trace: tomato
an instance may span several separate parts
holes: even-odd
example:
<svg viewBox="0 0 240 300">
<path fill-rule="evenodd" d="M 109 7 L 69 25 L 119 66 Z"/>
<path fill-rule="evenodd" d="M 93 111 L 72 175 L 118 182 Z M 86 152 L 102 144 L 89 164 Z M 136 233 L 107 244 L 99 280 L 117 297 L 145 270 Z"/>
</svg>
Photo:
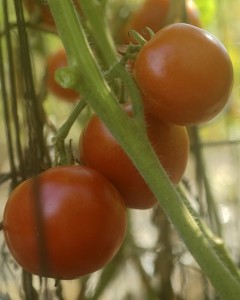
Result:
<svg viewBox="0 0 240 300">
<path fill-rule="evenodd" d="M 61 99 L 62 99 L 69 102 L 74 102 L 78 100 L 79 98 L 79 94 L 75 91 L 71 89 L 65 88 L 64 88 L 58 84 L 58 83 L 55 79 L 55 74 L 56 70 L 67 66 L 67 57 L 66 52 L 64 48 L 61 48 L 61 49 L 54 53 L 50 56 L 49 57 L 47 61 L 47 86 L 50 92 Z"/>
<path fill-rule="evenodd" d="M 23 0 L 24 6 L 33 20 L 38 22 L 48 28 L 56 30 L 56 25 L 52 15 L 48 4 L 46 0 Z M 79 13 L 81 13 L 81 10 L 79 5 L 77 1 L 74 1 L 76 6 Z"/>
<path fill-rule="evenodd" d="M 169 10 L 170 4 L 170 0 L 147 0 L 143 2 L 143 3 L 136 12 L 131 15 L 129 20 L 124 28 L 123 27 L 121 42 L 128 44 L 130 40 L 128 33 L 130 30 L 134 30 L 138 32 L 142 35 L 147 39 L 151 38 L 146 30 L 146 26 L 150 28 L 155 32 L 156 32 L 165 25 L 166 18 Z"/>
<path fill-rule="evenodd" d="M 100 174 L 90 168 L 78 166 L 65 166 L 61 167 L 55 167 L 44 172 L 35 178 L 29 179 L 20 184 L 11 194 L 5 206 L 3 220 L 3 228 L 6 241 L 10 251 L 18 263 L 27 271 L 40 276 L 62 279 L 73 279 L 95 271 L 105 266 L 114 256 L 123 242 L 126 229 L 126 208 L 119 193 L 112 184 Z"/>
<path fill-rule="evenodd" d="M 142 47 L 137 56 L 134 66 L 134 77 L 143 95 L 145 108 L 153 113 L 160 119 L 182 125 L 192 125 L 201 124 L 210 120 L 223 110 L 228 101 L 231 91 L 233 83 L 233 69 L 230 57 L 223 45 L 216 37 L 204 30 L 188 24 L 178 23 L 167 26 L 160 30 L 155 36 Z"/>
<path fill-rule="evenodd" d="M 110 181 L 115 185 L 122 195 L 127 207 L 139 209 L 145 209 L 153 207 L 157 201 L 142 177 L 126 154 L 97 115 L 93 115 L 84 129 L 81 135 L 79 145 L 81 158 L 84 163 L 100 172 Z M 150 114 L 146 114 L 146 120 L 148 136 L 153 147 L 158 157 L 173 183 L 178 183 L 183 175 L 186 165 L 188 157 L 188 149 L 189 145 L 188 136 L 185 127 L 169 124 L 161 121 Z M 132 114 L 130 105 L 124 108 L 130 116 Z"/>
</svg>

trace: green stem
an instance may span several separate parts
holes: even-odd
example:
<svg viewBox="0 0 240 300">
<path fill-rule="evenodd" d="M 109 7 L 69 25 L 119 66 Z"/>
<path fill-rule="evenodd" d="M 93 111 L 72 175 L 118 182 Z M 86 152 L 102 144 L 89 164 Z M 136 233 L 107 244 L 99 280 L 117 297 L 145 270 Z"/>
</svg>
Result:
<svg viewBox="0 0 240 300">
<path fill-rule="evenodd" d="M 230 272 L 226 265 L 218 256 L 214 248 L 200 229 L 197 222 L 189 211 L 164 171 L 149 142 L 147 136 L 135 118 L 129 118 L 122 109 L 115 96 L 111 91 L 102 74 L 99 67 L 96 62 L 89 47 L 81 25 L 70 1 L 68 0 L 48 0 L 64 45 L 71 59 L 69 60 L 71 64 L 79 68 L 79 83 L 76 87 L 76 90 L 81 93 L 92 107 L 96 113 L 100 116 L 106 125 L 124 149 L 138 169 L 159 201 L 163 209 L 169 217 L 188 248 L 200 266 L 222 298 L 226 300 L 239 300 L 240 292 L 240 284 Z"/>
<path fill-rule="evenodd" d="M 81 99 L 76 106 L 68 118 L 64 123 L 58 130 L 55 137 L 55 140 L 63 140 L 67 137 L 72 126 L 75 122 L 82 110 L 86 107 L 87 103 L 83 100 L 85 99 Z"/>
<path fill-rule="evenodd" d="M 87 25 L 96 43 L 96 45 L 100 52 L 107 67 L 108 68 L 116 62 L 117 58 L 117 54 L 116 49 L 113 42 L 107 21 L 106 16 L 106 9 L 107 1 L 100 1 L 94 0 L 92 1 L 86 0 L 79 1 L 85 17 L 88 20 Z"/>
<path fill-rule="evenodd" d="M 87 103 L 85 102 L 83 98 L 78 102 L 78 103 L 68 118 L 64 123 L 58 130 L 54 138 L 55 150 L 55 154 L 54 165 L 57 166 L 55 165 L 67 164 L 68 162 L 67 156 L 65 148 L 65 139 L 68 135 L 71 128 L 75 122 L 78 117 L 80 113 L 85 107 Z"/>
</svg>

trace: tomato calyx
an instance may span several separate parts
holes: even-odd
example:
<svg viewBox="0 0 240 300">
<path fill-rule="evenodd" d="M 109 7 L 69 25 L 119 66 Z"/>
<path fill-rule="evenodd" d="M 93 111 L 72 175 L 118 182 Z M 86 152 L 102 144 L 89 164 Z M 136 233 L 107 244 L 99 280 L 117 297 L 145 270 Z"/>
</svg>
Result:
<svg viewBox="0 0 240 300">
<path fill-rule="evenodd" d="M 138 45 L 142 46 L 147 42 L 146 40 L 141 34 L 134 30 L 130 30 L 128 33 L 129 35 L 131 40 L 135 40 L 136 41 Z M 147 29 L 150 30 L 150 28 Z"/>
<path fill-rule="evenodd" d="M 130 30 L 128 33 L 130 37 L 130 38 L 133 42 L 127 45 L 122 45 L 118 47 L 118 51 L 122 56 L 121 60 L 120 61 L 121 64 L 125 65 L 130 61 L 135 60 L 138 54 L 141 49 L 148 41 L 138 32 L 134 30 Z M 151 28 L 147 27 L 146 26 L 146 31 L 147 31 L 151 40 L 155 35 L 155 34 Z"/>
<path fill-rule="evenodd" d="M 134 62 L 138 54 L 142 47 L 142 45 L 130 44 L 128 45 L 122 45 L 117 48 L 117 49 L 120 56 L 119 62 L 118 60 L 115 64 L 114 63 L 111 67 L 107 72 L 105 72 L 104 76 L 106 80 L 111 80 L 119 77 L 119 73 L 118 70 L 119 65 L 127 67 L 125 66 L 127 66 L 129 62 Z"/>
</svg>

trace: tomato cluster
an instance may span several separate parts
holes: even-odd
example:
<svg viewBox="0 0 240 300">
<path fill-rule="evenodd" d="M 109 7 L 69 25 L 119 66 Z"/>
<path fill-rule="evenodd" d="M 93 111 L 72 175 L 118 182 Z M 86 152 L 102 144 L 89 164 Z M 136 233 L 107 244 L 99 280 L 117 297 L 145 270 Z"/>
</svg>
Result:
<svg viewBox="0 0 240 300">
<path fill-rule="evenodd" d="M 126 215 L 126 208 L 147 209 L 156 205 L 157 201 L 143 178 L 127 155 L 98 116 L 94 113 L 81 133 L 79 144 L 79 155 L 83 166 L 64 166 L 54 167 L 22 183 L 11 193 L 4 211 L 3 226 L 6 242 L 14 258 L 27 271 L 37 275 L 61 279 L 72 279 L 95 271 L 103 267 L 112 259 L 123 243 L 127 226 Z M 176 23 L 162 28 L 170 8 L 170 0 L 147 0 L 127 25 L 127 30 L 133 29 L 140 32 L 147 26 L 157 33 L 154 37 L 146 36 L 147 41 L 138 52 L 132 67 L 132 74 L 142 94 L 145 123 L 148 137 L 154 151 L 169 178 L 174 185 L 178 184 L 184 173 L 188 159 L 189 143 L 186 126 L 202 124 L 212 119 L 225 107 L 231 91 L 233 80 L 233 70 L 230 58 L 225 48 L 218 39 L 201 28 L 185 23 Z M 67 65 L 66 51 L 62 49 L 47 60 L 47 88 L 55 95 L 70 102 L 78 100 L 79 96 L 75 91 L 61 88 L 54 78 L 56 70 Z M 40 3 L 25 0 L 25 5 L 29 11 L 39 8 L 42 21 L 49 25 L 54 26 L 49 10 Z M 192 6 L 185 6 L 189 22 L 199 25 Z M 122 107 L 129 118 L 133 117 L 132 106 L 130 102 Z M 192 1 L 186 1 L 187 5 Z"/>
</svg>

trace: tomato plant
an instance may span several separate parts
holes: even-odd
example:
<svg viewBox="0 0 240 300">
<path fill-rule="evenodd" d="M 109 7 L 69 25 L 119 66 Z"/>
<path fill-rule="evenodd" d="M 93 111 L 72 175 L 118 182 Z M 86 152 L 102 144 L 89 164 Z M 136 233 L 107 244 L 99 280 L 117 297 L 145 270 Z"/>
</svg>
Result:
<svg viewBox="0 0 240 300">
<path fill-rule="evenodd" d="M 82 159 L 85 164 L 99 171 L 115 185 L 122 195 L 127 207 L 141 209 L 146 209 L 154 206 L 157 202 L 155 198 L 140 174 L 126 154 L 96 114 L 90 120 L 83 132 L 80 139 L 80 154 Z M 183 175 L 186 166 L 188 155 L 188 136 L 185 127 L 169 124 L 161 121 L 150 114 L 146 114 L 146 120 L 148 136 L 155 151 L 158 157 L 173 183 L 178 183 Z M 124 108 L 130 116 L 132 113 L 129 105 Z"/>
<path fill-rule="evenodd" d="M 155 36 L 142 47 L 137 56 L 134 66 L 134 76 L 144 98 L 145 107 L 154 114 L 161 119 L 170 122 L 183 125 L 201 124 L 215 117 L 225 106 L 228 101 L 231 92 L 233 81 L 233 69 L 230 57 L 223 45 L 217 38 L 204 30 L 188 24 L 178 23 L 167 26 L 159 31 Z"/>
<path fill-rule="evenodd" d="M 55 78 L 55 72 L 59 69 L 67 66 L 67 57 L 66 52 L 64 48 L 61 48 L 56 52 L 49 56 L 47 62 L 47 86 L 50 92 L 61 99 L 62 99 L 69 102 L 74 102 L 79 99 L 79 94 L 73 90 L 68 88 L 64 88 L 58 84 L 58 83 Z"/>
<path fill-rule="evenodd" d="M 6 242 L 14 258 L 27 271 L 37 275 L 61 279 L 72 279 L 95 271 L 106 265 L 117 252 L 123 241 L 126 229 L 126 210 L 120 195 L 113 185 L 100 174 L 89 168 L 78 166 L 53 167 L 36 177 L 22 182 L 11 194 L 7 202 L 4 212 L 3 225 Z"/>
</svg>

